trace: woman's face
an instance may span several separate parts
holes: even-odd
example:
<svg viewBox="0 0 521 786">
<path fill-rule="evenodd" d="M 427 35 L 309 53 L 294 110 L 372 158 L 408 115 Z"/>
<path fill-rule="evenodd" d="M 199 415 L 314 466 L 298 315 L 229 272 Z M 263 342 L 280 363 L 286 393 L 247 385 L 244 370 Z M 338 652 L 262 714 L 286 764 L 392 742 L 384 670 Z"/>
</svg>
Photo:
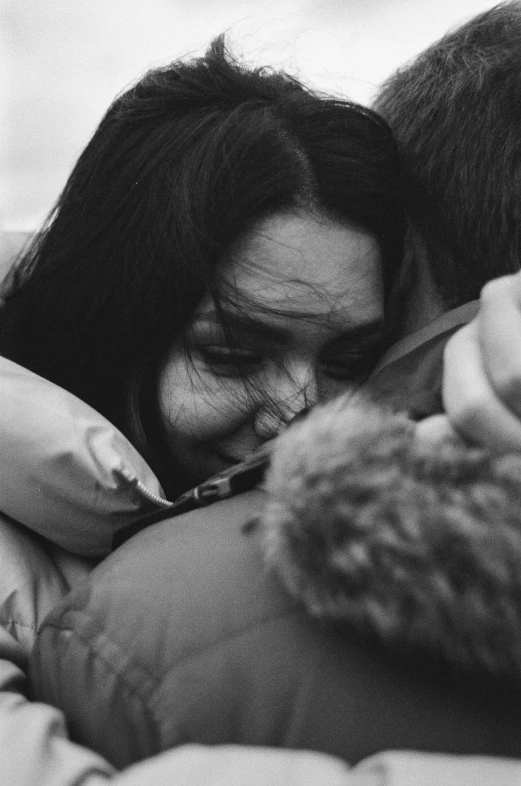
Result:
<svg viewBox="0 0 521 786">
<path fill-rule="evenodd" d="M 277 214 L 259 223 L 232 251 L 222 267 L 222 278 L 236 296 L 223 301 L 227 327 L 226 335 L 210 296 L 202 301 L 187 329 L 185 344 L 174 347 L 160 380 L 160 401 L 172 448 L 178 460 L 197 482 L 247 457 L 267 440 L 274 437 L 293 416 L 306 407 L 343 391 L 361 373 L 364 361 L 383 337 L 383 302 L 380 252 L 375 238 L 359 230 L 305 213 Z"/>
</svg>

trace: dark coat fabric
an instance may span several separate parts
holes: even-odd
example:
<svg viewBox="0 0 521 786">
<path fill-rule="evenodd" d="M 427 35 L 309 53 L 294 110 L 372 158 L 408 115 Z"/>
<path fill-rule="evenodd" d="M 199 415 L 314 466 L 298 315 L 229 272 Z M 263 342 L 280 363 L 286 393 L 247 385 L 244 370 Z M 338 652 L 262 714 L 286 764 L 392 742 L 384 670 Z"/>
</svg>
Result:
<svg viewBox="0 0 521 786">
<path fill-rule="evenodd" d="M 352 626 L 312 618 L 303 605 L 290 595 L 276 574 L 266 568 L 260 528 L 244 526 L 265 502 L 264 492 L 254 491 L 152 526 L 129 541 L 110 557 L 51 614 L 40 633 L 32 659 L 32 678 L 37 698 L 59 706 L 66 715 L 72 737 L 105 755 L 118 768 L 157 752 L 186 742 L 235 743 L 304 748 L 336 754 L 353 763 L 379 750 L 400 749 L 521 756 L 520 692 L 501 680 L 449 666 L 435 657 L 399 654 Z"/>
<path fill-rule="evenodd" d="M 478 311 L 479 301 L 472 301 L 445 313 L 421 329 L 397 342 L 384 356 L 374 370 L 369 381 L 369 387 L 375 400 L 384 403 L 398 411 L 407 411 L 414 420 L 441 413 L 443 409 L 441 392 L 442 382 L 443 354 L 446 343 L 456 331 L 475 317 Z"/>
</svg>

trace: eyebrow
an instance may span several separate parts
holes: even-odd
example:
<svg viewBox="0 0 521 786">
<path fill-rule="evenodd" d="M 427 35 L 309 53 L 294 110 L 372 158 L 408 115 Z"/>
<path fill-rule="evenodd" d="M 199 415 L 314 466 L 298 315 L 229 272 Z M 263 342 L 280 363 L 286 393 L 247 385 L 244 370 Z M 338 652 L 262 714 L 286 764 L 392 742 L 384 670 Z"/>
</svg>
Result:
<svg viewBox="0 0 521 786">
<path fill-rule="evenodd" d="M 281 327 L 268 323 L 262 320 L 225 311 L 223 314 L 226 322 L 233 330 L 247 333 L 249 337 L 275 341 L 284 341 L 291 337 L 290 331 Z M 385 324 L 382 316 L 366 322 L 353 324 L 343 330 L 331 340 L 333 344 L 345 341 L 355 342 L 360 341 L 369 341 L 382 338 L 385 328 Z M 218 314 L 214 312 L 208 312 L 197 317 L 193 324 L 193 328 L 206 324 L 221 326 L 221 321 Z M 319 319 L 321 315 L 315 315 L 292 313 L 291 316 L 296 318 Z"/>
</svg>

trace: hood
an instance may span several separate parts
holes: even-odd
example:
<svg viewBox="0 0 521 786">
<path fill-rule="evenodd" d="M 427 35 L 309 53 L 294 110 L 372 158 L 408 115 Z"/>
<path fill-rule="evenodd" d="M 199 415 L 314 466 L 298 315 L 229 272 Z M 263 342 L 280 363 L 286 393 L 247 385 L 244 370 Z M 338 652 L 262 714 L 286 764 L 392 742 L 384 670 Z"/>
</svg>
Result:
<svg viewBox="0 0 521 786">
<path fill-rule="evenodd" d="M 415 438 L 413 421 L 352 398 L 318 409 L 306 420 L 290 429 L 276 442 L 266 486 L 271 497 L 261 519 L 267 561 L 280 575 L 289 590 L 316 617 L 356 627 L 370 633 L 393 648 L 410 651 L 416 647 L 464 667 L 521 678 L 521 454 L 495 454 L 469 446 L 455 438 L 435 444 L 419 444 Z"/>
<path fill-rule="evenodd" d="M 100 414 L 68 392 L 7 359 L 0 357 L 0 511 L 6 515 L 69 551 L 84 556 L 98 558 L 110 553 L 113 533 L 144 515 L 171 505 L 164 497 L 157 478 L 140 455 L 123 435 Z"/>
</svg>

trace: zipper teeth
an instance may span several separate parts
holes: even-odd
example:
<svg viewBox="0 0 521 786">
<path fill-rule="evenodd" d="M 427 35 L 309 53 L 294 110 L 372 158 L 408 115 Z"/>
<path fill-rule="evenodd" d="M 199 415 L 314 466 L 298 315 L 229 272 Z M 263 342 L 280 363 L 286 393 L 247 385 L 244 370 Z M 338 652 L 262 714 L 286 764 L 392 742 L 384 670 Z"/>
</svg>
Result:
<svg viewBox="0 0 521 786">
<path fill-rule="evenodd" d="M 152 492 L 137 478 L 135 478 L 135 483 L 138 489 L 149 499 L 161 505 L 162 507 L 167 508 L 172 507 L 174 503 Z"/>
<path fill-rule="evenodd" d="M 156 503 L 164 508 L 172 507 L 174 503 L 169 501 L 149 490 L 147 486 L 126 466 L 122 465 L 119 469 L 128 482 L 132 483 L 146 498 Z"/>
</svg>

